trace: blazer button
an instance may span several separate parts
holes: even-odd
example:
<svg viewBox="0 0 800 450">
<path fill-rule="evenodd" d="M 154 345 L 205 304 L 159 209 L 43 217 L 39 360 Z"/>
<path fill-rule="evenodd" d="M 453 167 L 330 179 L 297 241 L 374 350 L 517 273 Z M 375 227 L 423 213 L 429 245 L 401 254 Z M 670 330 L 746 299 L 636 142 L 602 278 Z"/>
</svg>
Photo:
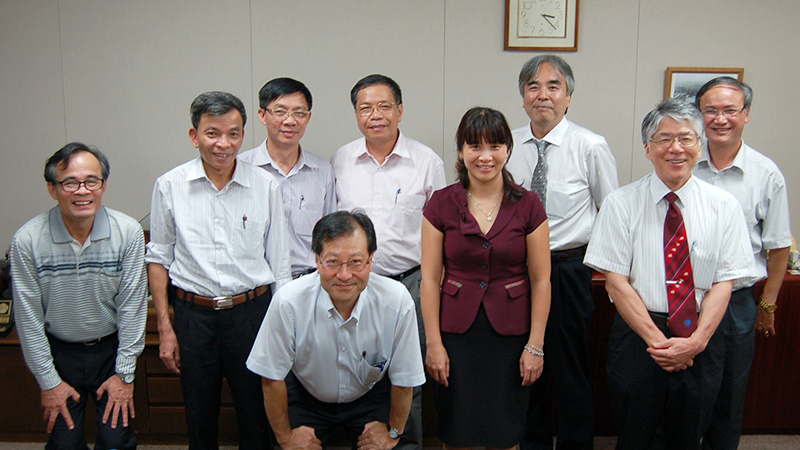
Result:
<svg viewBox="0 0 800 450">
<path fill-rule="evenodd" d="M 481 265 L 482 268 L 484 269 L 488 268 L 488 264 L 485 262 L 484 261 Z"/>
<path fill-rule="evenodd" d="M 490 244 L 488 241 L 485 241 L 483 244 L 483 248 L 489 248 Z"/>
<path fill-rule="evenodd" d="M 479 284 L 480 289 L 481 288 L 485 288 L 486 287 L 486 283 L 485 281 L 481 281 Z"/>
</svg>

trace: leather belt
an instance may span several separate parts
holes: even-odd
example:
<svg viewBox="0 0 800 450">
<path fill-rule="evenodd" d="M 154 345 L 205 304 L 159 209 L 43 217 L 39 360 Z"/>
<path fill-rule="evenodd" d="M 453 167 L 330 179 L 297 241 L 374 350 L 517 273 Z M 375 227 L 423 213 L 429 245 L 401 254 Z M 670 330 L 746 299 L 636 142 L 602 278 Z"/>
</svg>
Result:
<svg viewBox="0 0 800 450">
<path fill-rule="evenodd" d="M 587 244 L 582 246 L 571 249 L 559 251 L 551 251 L 551 262 L 562 262 L 572 258 L 584 256 L 587 248 Z"/>
<path fill-rule="evenodd" d="M 411 275 L 420 270 L 420 266 L 418 265 L 402 273 L 395 275 L 390 275 L 389 278 L 391 278 L 397 281 L 401 281 Z"/>
<path fill-rule="evenodd" d="M 316 268 L 310 268 L 308 269 L 292 273 L 292 279 L 296 279 L 302 276 L 310 274 L 316 272 Z"/>
<path fill-rule="evenodd" d="M 269 290 L 269 285 L 263 285 L 253 290 L 240 294 L 232 296 L 221 296 L 212 298 L 200 296 L 196 294 L 186 291 L 180 288 L 176 288 L 176 293 L 178 298 L 188 303 L 193 303 L 202 306 L 212 308 L 215 310 L 220 310 L 229 309 L 244 303 L 249 300 L 254 300 L 264 294 Z"/>
</svg>

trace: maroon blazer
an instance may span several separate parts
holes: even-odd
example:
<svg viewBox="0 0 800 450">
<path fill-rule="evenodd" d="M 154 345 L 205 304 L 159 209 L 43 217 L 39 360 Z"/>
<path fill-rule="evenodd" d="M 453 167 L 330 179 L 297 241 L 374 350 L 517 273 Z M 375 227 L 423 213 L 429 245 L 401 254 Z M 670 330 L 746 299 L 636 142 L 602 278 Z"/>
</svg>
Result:
<svg viewBox="0 0 800 450">
<path fill-rule="evenodd" d="M 466 191 L 461 183 L 457 182 L 434 193 L 423 214 L 433 226 L 444 234 L 444 259 L 445 275 L 441 289 L 440 331 L 451 333 L 464 333 L 471 327 L 482 303 L 492 327 L 501 335 L 521 335 L 530 331 L 531 312 L 530 287 L 528 274 L 526 237 L 548 218 L 537 195 L 527 191 L 516 203 L 510 203 L 504 197 L 499 211 L 488 234 L 484 235 L 475 219 L 469 211 Z"/>
</svg>

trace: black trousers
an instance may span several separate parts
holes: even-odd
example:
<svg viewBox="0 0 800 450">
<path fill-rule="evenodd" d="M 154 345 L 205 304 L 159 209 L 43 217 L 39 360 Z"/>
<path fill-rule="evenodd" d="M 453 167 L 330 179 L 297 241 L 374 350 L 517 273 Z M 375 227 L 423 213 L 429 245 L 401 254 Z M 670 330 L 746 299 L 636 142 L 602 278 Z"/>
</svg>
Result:
<svg viewBox="0 0 800 450">
<path fill-rule="evenodd" d="M 522 450 L 553 449 L 552 413 L 552 396 L 556 397 L 558 435 L 556 448 L 560 450 L 575 449 L 592 450 L 594 436 L 593 401 L 587 340 L 589 326 L 594 310 L 594 303 L 591 286 L 592 270 L 582 263 L 583 256 L 579 255 L 562 261 L 553 261 L 551 268 L 551 305 L 544 342 L 545 357 L 543 374 L 533 385 L 529 406 L 525 437 L 520 444 Z"/>
<path fill-rule="evenodd" d="M 270 302 L 271 290 L 253 300 L 229 309 L 216 311 L 211 308 L 185 302 L 174 297 L 174 291 L 170 290 L 174 311 L 174 328 L 180 346 L 181 382 L 188 428 L 189 446 L 190 450 L 218 450 L 218 426 L 223 376 L 227 379 L 236 411 L 239 439 L 239 448 L 243 450 L 270 449 L 272 445 L 270 428 L 265 411 L 260 377 L 247 369 L 245 364 Z"/>
<path fill-rule="evenodd" d="M 323 448 L 327 448 L 327 442 L 334 428 L 339 427 L 344 428 L 353 450 L 357 449 L 357 442 L 366 424 L 377 420 L 383 423 L 388 423 L 391 406 L 391 384 L 387 375 L 361 397 L 351 402 L 345 403 L 327 403 L 319 400 L 309 393 L 291 371 L 286 378 L 288 401 L 288 412 L 290 424 L 293 429 L 303 425 L 315 429 L 315 434 L 322 442 Z M 402 436 L 398 445 L 406 443 L 407 437 Z"/>
<path fill-rule="evenodd" d="M 700 439 L 708 423 L 712 406 L 721 382 L 724 346 L 723 334 L 718 330 L 708 343 L 706 349 L 694 358 L 692 366 L 685 370 L 671 373 L 662 369 L 647 352 L 647 345 L 617 313 L 612 327 L 607 365 L 612 412 L 619 434 L 617 449 L 643 450 L 662 447 L 671 450 L 685 450 L 700 449 Z M 667 338 L 674 337 L 666 323 L 666 316 L 650 315 Z M 657 429 L 662 434 L 663 442 L 655 441 Z"/>
<path fill-rule="evenodd" d="M 74 423 L 74 430 L 69 430 L 63 417 L 59 415 L 54 428 L 46 445 L 46 450 L 77 449 L 88 449 L 84 434 L 85 410 L 88 397 L 94 401 L 97 415 L 98 435 L 94 450 L 117 449 L 135 449 L 137 445 L 136 437 L 130 422 L 128 427 L 124 427 L 120 416 L 116 429 L 111 428 L 111 418 L 103 425 L 102 419 L 109 395 L 105 393 L 100 400 L 96 400 L 98 388 L 115 373 L 115 366 L 118 344 L 117 334 L 115 333 L 92 345 L 65 342 L 49 335 L 48 338 L 55 367 L 63 381 L 71 385 L 80 395 L 79 401 L 75 402 L 71 398 L 67 398 L 67 406 Z"/>
<path fill-rule="evenodd" d="M 757 316 L 757 309 L 754 286 L 732 292 L 729 305 L 718 330 L 722 332 L 725 342 L 725 351 L 722 384 L 713 409 L 709 426 L 704 436 L 702 446 L 704 450 L 737 450 L 740 441 L 746 390 L 755 348 L 755 323 Z"/>
</svg>

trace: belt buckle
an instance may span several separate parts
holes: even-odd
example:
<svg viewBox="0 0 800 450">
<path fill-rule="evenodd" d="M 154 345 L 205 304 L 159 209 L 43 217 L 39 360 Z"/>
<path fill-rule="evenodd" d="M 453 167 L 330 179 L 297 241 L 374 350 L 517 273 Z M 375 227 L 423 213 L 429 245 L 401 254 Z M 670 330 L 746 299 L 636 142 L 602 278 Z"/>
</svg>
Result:
<svg viewBox="0 0 800 450">
<path fill-rule="evenodd" d="M 212 305 L 215 310 L 221 310 L 228 309 L 232 308 L 233 304 L 232 296 L 222 296 L 218 297 L 214 297 L 212 300 Z"/>
</svg>

